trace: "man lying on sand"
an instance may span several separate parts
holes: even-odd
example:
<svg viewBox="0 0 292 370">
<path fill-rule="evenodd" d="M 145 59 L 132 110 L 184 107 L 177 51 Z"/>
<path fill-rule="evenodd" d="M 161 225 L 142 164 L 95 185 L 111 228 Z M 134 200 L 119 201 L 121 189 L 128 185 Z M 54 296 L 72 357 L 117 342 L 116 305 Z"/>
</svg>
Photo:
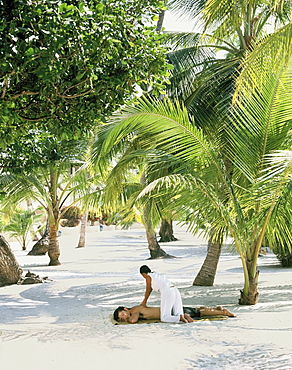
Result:
<svg viewBox="0 0 292 370">
<path fill-rule="evenodd" d="M 139 306 L 135 306 L 131 308 L 127 308 L 122 306 L 118 307 L 114 312 L 114 318 L 116 321 L 123 322 L 136 323 L 139 319 L 146 320 L 160 320 L 160 307 L 149 307 L 141 305 Z M 193 322 L 193 318 L 199 318 L 203 316 L 215 316 L 219 315 L 222 316 L 235 317 L 235 315 L 226 309 L 224 309 L 220 306 L 216 307 L 217 308 L 203 307 L 194 308 L 188 307 L 183 307 L 184 313 L 190 316 L 190 317 Z"/>
</svg>

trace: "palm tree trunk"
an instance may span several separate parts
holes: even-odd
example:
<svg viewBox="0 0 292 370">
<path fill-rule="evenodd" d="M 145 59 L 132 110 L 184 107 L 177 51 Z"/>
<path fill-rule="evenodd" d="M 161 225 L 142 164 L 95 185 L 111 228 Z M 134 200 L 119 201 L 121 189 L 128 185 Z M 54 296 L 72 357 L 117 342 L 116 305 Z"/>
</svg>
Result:
<svg viewBox="0 0 292 370">
<path fill-rule="evenodd" d="M 58 238 L 58 231 L 60 219 L 60 212 L 58 200 L 57 189 L 57 181 L 58 177 L 56 169 L 53 167 L 51 167 L 50 170 L 49 190 L 51 201 L 51 208 L 48 214 L 49 228 L 49 239 L 48 254 L 50 258 L 49 266 L 53 266 L 60 265 L 59 259 L 60 253 L 59 243 Z"/>
<path fill-rule="evenodd" d="M 146 229 L 146 234 L 148 245 L 148 246 L 150 253 L 150 259 L 166 258 L 170 256 L 160 247 L 156 237 L 156 234 L 154 230 Z"/>
<path fill-rule="evenodd" d="M 77 248 L 83 248 L 85 247 L 86 233 L 86 229 L 88 218 L 88 213 L 87 209 L 84 213 L 84 214 L 81 219 L 81 224 L 80 235 L 78 244 Z"/>
<path fill-rule="evenodd" d="M 248 281 L 245 282 L 246 285 L 248 285 L 248 289 L 244 289 L 239 292 L 241 292 L 241 296 L 239 300 L 239 304 L 242 305 L 255 305 L 258 301 L 259 294 L 258 291 L 258 283 L 259 271 L 257 270 L 255 274 L 255 276 L 252 271 L 253 269 L 253 261 L 245 261 L 246 268 L 248 277 Z"/>
<path fill-rule="evenodd" d="M 160 238 L 159 242 L 167 242 L 179 240 L 173 235 L 173 225 L 172 220 L 168 221 L 167 219 L 163 218 L 162 217 L 159 233 Z"/>
<path fill-rule="evenodd" d="M 16 259 L 9 245 L 2 235 L 0 235 L 0 287 L 8 285 L 16 284 L 20 278 L 23 272 Z"/>
<path fill-rule="evenodd" d="M 24 237 L 22 237 L 22 250 L 25 251 L 26 249 L 26 241 Z"/>
<path fill-rule="evenodd" d="M 156 27 L 156 32 L 160 33 L 162 29 L 163 23 L 164 22 L 165 10 L 161 10 L 160 15 L 159 13 L 159 17 Z"/>
<path fill-rule="evenodd" d="M 143 223 L 145 227 L 146 231 L 146 235 L 148 243 L 148 247 L 150 252 L 150 259 L 165 258 L 172 258 L 172 256 L 168 255 L 165 251 L 161 249 L 156 237 L 156 233 L 151 217 L 151 208 L 150 203 L 146 204 L 143 210 Z M 140 177 L 140 182 L 144 187 L 146 184 L 146 179 L 145 172 L 143 172 L 141 178 Z"/>
<path fill-rule="evenodd" d="M 208 242 L 208 251 L 202 266 L 193 283 L 193 285 L 202 286 L 213 286 L 216 274 L 218 264 L 221 252 L 222 246 L 222 241 L 213 240 L 212 235 Z"/>
<path fill-rule="evenodd" d="M 150 259 L 167 258 L 172 258 L 172 256 L 168 255 L 160 246 L 158 242 L 156 237 L 156 233 L 149 215 L 148 207 L 146 206 L 144 209 L 143 213 L 144 225 L 146 230 L 146 234 L 148 245 L 148 246 L 150 253 Z"/>
<path fill-rule="evenodd" d="M 59 261 L 60 251 L 58 237 L 58 223 L 56 222 L 49 225 L 49 239 L 48 254 L 50 258 L 49 266 L 54 266 L 62 264 Z"/>
</svg>

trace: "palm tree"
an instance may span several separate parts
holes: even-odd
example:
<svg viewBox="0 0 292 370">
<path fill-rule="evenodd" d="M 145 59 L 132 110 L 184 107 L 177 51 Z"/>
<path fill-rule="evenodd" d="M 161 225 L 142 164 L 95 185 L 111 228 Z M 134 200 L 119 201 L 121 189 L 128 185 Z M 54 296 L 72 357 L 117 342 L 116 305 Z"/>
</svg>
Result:
<svg viewBox="0 0 292 370">
<path fill-rule="evenodd" d="M 88 139 L 68 141 L 60 141 L 46 132 L 37 131 L 33 131 L 29 134 L 21 139 L 28 144 L 24 147 L 15 142 L 8 148 L 5 160 L 5 167 L 2 171 L 0 179 L 0 183 L 1 187 L 6 194 L 3 205 L 7 205 L 18 204 L 20 201 L 30 199 L 39 204 L 46 210 L 49 229 L 49 237 L 48 254 L 50 258 L 49 265 L 59 265 L 60 247 L 59 249 L 58 234 L 59 223 L 66 210 L 76 204 L 81 205 L 97 201 L 100 191 L 96 185 L 91 186 L 100 178 L 98 173 L 91 174 L 89 164 L 86 160 L 86 154 L 90 143 Z M 88 191 L 92 187 L 93 191 Z"/>
<path fill-rule="evenodd" d="M 42 218 L 42 214 L 36 214 L 36 210 L 23 210 L 17 209 L 10 219 L 8 225 L 4 226 L 4 231 L 7 231 L 10 235 L 12 237 L 16 238 L 21 245 L 22 246 L 22 250 L 26 250 L 27 241 L 30 234 L 34 225 Z"/>
<path fill-rule="evenodd" d="M 117 213 L 116 220 L 123 226 L 128 226 L 135 221 L 138 210 L 139 214 L 139 220 L 144 226 L 151 259 L 162 258 L 170 258 L 174 257 L 165 252 L 160 246 L 157 240 L 156 231 L 161 215 L 159 211 L 157 202 L 152 199 L 142 203 L 135 203 L 136 197 L 149 182 L 147 167 L 147 155 L 141 149 L 131 150 L 131 144 L 125 141 L 120 149 L 124 154 L 119 157 L 119 160 L 112 170 L 107 179 L 103 194 L 103 204 Z M 102 144 L 105 142 L 105 138 L 110 131 L 106 130 L 99 138 L 94 145 L 92 161 L 100 167 L 104 168 L 103 161 L 109 162 L 109 158 L 116 155 L 116 147 L 112 148 L 106 157 L 100 157 L 99 155 Z"/>
<path fill-rule="evenodd" d="M 49 265 L 60 265 L 59 261 L 60 251 L 58 239 L 58 233 L 59 223 L 67 209 L 76 204 L 89 201 L 99 194 L 99 189 L 89 194 L 88 191 L 88 184 L 96 179 L 98 175 L 87 178 L 88 170 L 86 165 L 81 166 L 77 171 L 72 172 L 70 163 L 65 160 L 42 168 L 38 168 L 28 175 L 18 174 L 6 174 L 2 175 L 1 180 L 3 187 L 7 193 L 7 197 L 3 204 L 14 204 L 22 200 L 29 198 L 38 203 L 46 210 L 48 218 L 49 228 L 49 239 L 48 254 L 50 258 Z"/>
<path fill-rule="evenodd" d="M 268 2 L 259 1 L 245 2 L 234 0 L 226 2 L 211 0 L 205 1 L 191 0 L 170 0 L 169 5 L 182 16 L 187 16 L 195 22 L 199 22 L 203 33 L 189 33 L 169 34 L 169 40 L 174 50 L 167 55 L 174 67 L 169 92 L 170 98 L 177 98 L 184 102 L 192 116 L 196 117 L 195 124 L 202 128 L 209 136 L 217 132 L 210 123 L 216 121 L 222 125 L 230 108 L 232 96 L 234 91 L 234 82 L 240 70 L 240 64 L 245 55 L 257 47 L 271 30 L 272 21 L 275 28 L 281 24 L 290 21 L 291 2 L 275 0 Z M 209 247 L 206 258 L 194 282 L 195 285 L 213 285 L 214 280 L 221 251 L 223 236 L 217 233 L 218 239 L 214 238 L 212 230 L 208 242 Z M 221 51 L 220 56 L 217 51 Z M 221 119 L 217 120 L 219 115 Z"/>
<path fill-rule="evenodd" d="M 170 258 L 173 256 L 168 255 L 160 246 L 157 239 L 156 232 L 156 227 L 159 221 L 155 218 L 153 210 L 155 211 L 157 204 L 153 199 L 147 199 L 143 207 L 143 215 L 142 217 L 144 226 L 145 226 L 147 240 L 150 253 L 151 259 L 162 258 Z M 141 176 L 140 183 L 144 189 L 147 185 L 147 177 L 144 171 Z"/>
<path fill-rule="evenodd" d="M 273 178 L 269 172 L 272 166 L 266 157 L 276 150 L 289 148 L 292 112 L 291 104 L 292 94 L 291 84 L 292 70 L 292 23 L 266 38 L 248 57 L 242 66 L 242 71 L 237 81 L 232 110 L 227 123 L 220 127 L 216 121 L 213 126 L 215 134 L 211 136 L 207 135 L 190 120 L 188 111 L 177 103 L 143 98 L 133 107 L 128 107 L 124 116 L 116 118 L 113 122 L 107 139 L 101 149 L 106 154 L 114 146 L 130 138 L 133 146 L 143 144 L 145 148 L 156 149 L 163 165 L 163 157 L 160 152 L 168 153 L 167 162 L 172 157 L 175 164 L 180 166 L 177 173 L 152 181 L 139 197 L 160 194 L 168 195 L 171 200 L 175 194 L 175 209 L 193 210 L 190 218 L 191 228 L 195 233 L 204 223 L 206 235 L 222 236 L 222 229 L 226 235 L 231 235 L 242 262 L 244 274 L 244 287 L 241 293 L 240 304 L 256 304 L 258 297 L 258 281 L 257 258 L 265 236 L 273 244 L 273 237 L 280 237 L 290 245 L 289 232 L 277 220 L 285 211 L 285 205 L 291 196 L 289 190 L 291 170 L 291 165 L 281 172 L 272 170 Z"/>
</svg>

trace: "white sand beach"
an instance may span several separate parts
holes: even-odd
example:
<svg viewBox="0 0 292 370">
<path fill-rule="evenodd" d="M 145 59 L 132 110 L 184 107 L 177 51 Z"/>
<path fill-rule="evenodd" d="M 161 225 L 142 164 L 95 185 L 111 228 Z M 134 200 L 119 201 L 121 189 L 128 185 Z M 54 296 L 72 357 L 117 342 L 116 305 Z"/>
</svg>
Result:
<svg viewBox="0 0 292 370">
<path fill-rule="evenodd" d="M 95 226 L 88 227 L 86 248 L 76 248 L 78 237 L 78 228 L 64 229 L 60 240 L 62 266 L 48 267 L 48 256 L 28 256 L 15 241 L 10 244 L 25 274 L 28 270 L 43 277 L 47 276 L 52 280 L 42 284 L 9 286 L 0 288 L 0 370 L 77 370 L 148 369 L 157 370 L 222 369 L 292 369 L 292 268 L 282 268 L 274 255 L 269 253 L 259 259 L 260 280 L 259 285 L 259 303 L 254 306 L 238 306 L 239 291 L 244 286 L 240 258 L 224 248 L 219 265 L 214 287 L 194 287 L 192 283 L 204 259 L 206 251 L 206 241 L 187 233 L 184 228 L 175 227 L 175 235 L 179 241 L 160 244 L 166 252 L 179 258 L 147 261 L 149 255 L 144 229 L 115 230 L 112 226 L 101 232 Z M 151 269 L 165 274 L 179 288 L 185 306 L 224 306 L 236 314 L 236 318 L 212 321 L 198 321 L 188 324 L 153 323 L 149 324 L 113 325 L 108 316 L 120 305 L 129 307 L 139 304 L 143 299 L 145 282 L 138 272 L 141 264 L 148 264 Z M 147 305 L 159 306 L 159 294 L 152 292 Z"/>
</svg>

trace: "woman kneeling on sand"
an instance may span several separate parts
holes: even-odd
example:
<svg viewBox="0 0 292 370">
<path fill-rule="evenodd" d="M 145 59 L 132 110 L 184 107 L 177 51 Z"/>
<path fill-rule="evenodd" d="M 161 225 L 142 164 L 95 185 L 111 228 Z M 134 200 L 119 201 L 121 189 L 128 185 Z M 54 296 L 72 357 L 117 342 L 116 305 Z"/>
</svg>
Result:
<svg viewBox="0 0 292 370">
<path fill-rule="evenodd" d="M 160 321 L 165 322 L 176 323 L 180 321 L 187 323 L 194 321 L 188 312 L 183 310 L 182 301 L 181 296 L 177 288 L 163 275 L 152 272 L 148 266 L 144 265 L 140 268 L 141 275 L 145 278 L 146 282 L 146 289 L 144 298 L 140 306 L 146 306 L 147 301 L 153 289 L 154 290 L 161 294 L 160 315 Z M 221 315 L 233 317 L 235 316 L 227 310 L 219 306 L 215 309 L 208 308 L 202 307 L 198 309 L 200 315 L 208 316 L 213 315 Z"/>
<path fill-rule="evenodd" d="M 140 306 L 146 306 L 147 301 L 153 289 L 154 290 L 161 294 L 160 315 L 160 319 L 162 322 L 177 323 L 181 321 L 186 323 L 194 321 L 188 314 L 183 312 L 183 309 L 181 296 L 177 288 L 163 275 L 152 272 L 148 266 L 144 265 L 140 269 L 141 275 L 145 278 L 146 282 L 146 289 L 144 298 Z"/>
</svg>

